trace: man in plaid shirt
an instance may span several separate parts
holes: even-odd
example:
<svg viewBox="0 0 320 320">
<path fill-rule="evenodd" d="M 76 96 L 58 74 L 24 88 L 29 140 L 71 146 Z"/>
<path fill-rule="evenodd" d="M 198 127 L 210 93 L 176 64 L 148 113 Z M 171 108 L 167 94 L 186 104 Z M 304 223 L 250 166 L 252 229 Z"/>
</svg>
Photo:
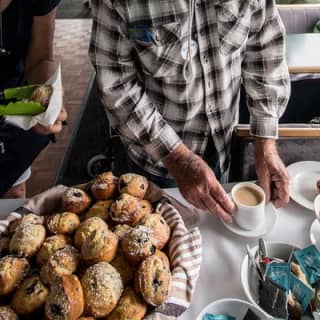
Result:
<svg viewBox="0 0 320 320">
<path fill-rule="evenodd" d="M 93 5 L 93 24 L 90 55 L 96 70 L 99 89 L 111 126 L 119 132 L 128 148 L 129 159 L 138 172 L 144 174 L 162 186 L 172 186 L 175 182 L 187 200 L 197 207 L 208 210 L 229 222 L 235 209 L 219 182 L 228 170 L 230 158 L 230 145 L 233 128 L 237 121 L 241 83 L 245 87 L 250 115 L 251 134 L 255 137 L 256 167 L 260 184 L 266 192 L 268 199 L 272 199 L 278 207 L 288 202 L 288 175 L 277 151 L 275 141 L 278 129 L 278 120 L 286 106 L 290 91 L 290 84 L 284 50 L 284 29 L 273 0 L 94 0 Z"/>
</svg>

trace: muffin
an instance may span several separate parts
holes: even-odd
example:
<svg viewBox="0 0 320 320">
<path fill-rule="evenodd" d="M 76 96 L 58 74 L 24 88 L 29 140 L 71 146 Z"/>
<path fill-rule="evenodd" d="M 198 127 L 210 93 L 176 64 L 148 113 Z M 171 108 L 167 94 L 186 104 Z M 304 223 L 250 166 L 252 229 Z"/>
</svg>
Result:
<svg viewBox="0 0 320 320">
<path fill-rule="evenodd" d="M 28 315 L 37 311 L 42 308 L 49 293 L 48 289 L 41 281 L 39 275 L 34 275 L 24 280 L 15 293 L 14 293 L 11 305 L 13 309 L 18 315 L 23 316 Z"/>
<path fill-rule="evenodd" d="M 155 253 L 155 255 L 161 258 L 166 268 L 170 271 L 170 264 L 169 259 L 165 253 L 157 249 Z"/>
<path fill-rule="evenodd" d="M 0 320 L 18 320 L 18 316 L 15 313 L 9 306 L 0 306 Z"/>
<path fill-rule="evenodd" d="M 141 293 L 145 301 L 150 304 L 154 306 L 160 305 L 164 303 L 168 297 L 171 286 L 171 274 L 160 257 L 156 255 L 152 255 L 154 256 L 149 257 L 142 262 L 135 276 L 135 288 L 137 292 Z"/>
<path fill-rule="evenodd" d="M 81 317 L 77 320 L 95 320 L 95 318 L 91 317 Z"/>
<path fill-rule="evenodd" d="M 12 292 L 20 283 L 24 278 L 29 270 L 29 264 L 26 258 L 20 258 L 12 256 L 6 256 L 0 259 L 0 296 L 6 295 Z"/>
<path fill-rule="evenodd" d="M 88 219 L 92 217 L 98 217 L 105 221 L 108 221 L 109 215 L 109 210 L 113 202 L 113 200 L 107 200 L 103 201 L 99 201 L 97 202 L 91 207 L 90 208 L 85 215 L 85 219 Z"/>
<path fill-rule="evenodd" d="M 121 240 L 125 237 L 129 230 L 131 230 L 131 227 L 129 225 L 123 224 L 119 224 L 115 226 L 113 230 L 113 233 L 117 235 L 118 239 Z"/>
<path fill-rule="evenodd" d="M 124 291 L 117 306 L 105 320 L 142 320 L 147 312 L 147 304 L 143 300 L 132 288 L 128 287 Z"/>
<path fill-rule="evenodd" d="M 113 260 L 116 254 L 118 246 L 118 240 L 117 236 L 107 229 L 102 230 L 98 230 L 93 233 L 84 243 L 81 250 L 81 255 L 83 260 L 89 265 L 104 261 L 109 262 Z"/>
<path fill-rule="evenodd" d="M 60 234 L 71 235 L 77 229 L 80 224 L 80 220 L 78 215 L 74 213 L 70 212 L 64 212 L 62 213 L 58 213 L 48 216 L 46 220 L 46 226 L 49 231 L 54 234 Z"/>
<path fill-rule="evenodd" d="M 41 266 L 47 263 L 47 262 L 52 255 L 58 250 L 64 247 L 69 243 L 70 243 L 70 239 L 67 237 L 63 235 L 55 235 L 45 239 L 45 240 L 37 254 L 36 257 L 37 264 Z"/>
<path fill-rule="evenodd" d="M 144 177 L 143 176 L 131 173 L 120 175 L 118 187 L 120 193 L 127 193 L 131 195 L 140 199 L 143 199 L 145 195 L 148 188 L 148 180 Z"/>
<path fill-rule="evenodd" d="M 135 269 L 125 258 L 121 249 L 118 249 L 116 256 L 110 263 L 119 273 L 123 282 L 124 286 L 128 284 L 133 280 L 134 276 Z"/>
<path fill-rule="evenodd" d="M 39 250 L 45 239 L 46 233 L 45 227 L 41 225 L 27 224 L 23 224 L 15 231 L 10 241 L 9 248 L 10 252 L 16 254 L 21 255 L 26 257 L 30 257 L 34 255 Z"/>
<path fill-rule="evenodd" d="M 24 225 L 24 224 L 28 224 L 43 225 L 44 223 L 44 217 L 42 216 L 31 213 L 29 214 L 27 214 L 16 220 L 12 221 L 9 227 L 9 231 L 10 233 L 14 233 L 18 227 Z"/>
<path fill-rule="evenodd" d="M 114 223 L 118 224 L 122 224 L 135 225 L 142 216 L 143 214 L 141 207 L 141 201 L 138 199 L 128 194 L 122 194 L 119 199 L 114 202 L 111 207 L 109 213 L 110 217 Z"/>
<path fill-rule="evenodd" d="M 77 214 L 81 214 L 83 212 L 90 206 L 91 200 L 90 198 L 83 190 L 75 188 L 69 188 L 63 193 L 62 198 L 62 210 L 68 212 L 72 212 Z"/>
<path fill-rule="evenodd" d="M 76 247 L 80 249 L 85 241 L 92 235 L 92 233 L 96 231 L 108 229 L 108 226 L 101 218 L 97 217 L 92 217 L 82 222 L 76 231 L 74 237 L 74 243 Z"/>
<path fill-rule="evenodd" d="M 147 200 L 143 199 L 142 201 L 141 199 L 141 205 L 143 216 L 149 214 L 151 214 L 153 211 L 153 207 L 151 202 Z"/>
<path fill-rule="evenodd" d="M 116 306 L 119 300 L 123 290 L 123 284 L 120 275 L 115 268 L 106 262 L 101 262 L 87 269 L 87 270 L 81 280 L 81 284 L 84 292 L 85 308 L 85 314 L 98 318 L 107 316 Z"/>
<path fill-rule="evenodd" d="M 5 236 L 0 236 L 0 258 L 8 254 L 9 252 L 9 248 L 10 238 Z"/>
<path fill-rule="evenodd" d="M 161 250 L 165 245 L 168 241 L 170 237 L 170 228 L 169 226 L 161 215 L 159 214 L 153 213 L 155 214 L 148 214 L 142 217 L 138 222 L 139 225 L 143 225 L 148 227 L 152 229 L 152 241 L 156 248 Z"/>
<path fill-rule="evenodd" d="M 96 200 L 106 200 L 114 198 L 117 195 L 118 178 L 113 175 L 112 172 L 106 172 L 97 176 L 93 182 L 91 186 L 91 192 L 93 196 Z"/>
<path fill-rule="evenodd" d="M 51 284 L 57 275 L 58 276 L 70 275 L 76 271 L 79 261 L 79 252 L 74 247 L 70 245 L 66 245 L 66 246 L 58 250 L 52 255 L 44 266 L 43 265 L 40 272 L 41 280 L 46 284 Z"/>
<path fill-rule="evenodd" d="M 145 226 L 140 225 L 133 228 L 127 233 L 126 237 L 122 239 L 121 244 L 124 254 L 127 260 L 132 263 L 137 264 L 141 263 L 145 258 L 149 256 L 154 254 L 156 249 L 152 242 L 152 230 Z"/>
<path fill-rule="evenodd" d="M 74 275 L 64 275 L 66 276 L 57 277 L 52 284 L 50 289 L 50 293 L 46 301 L 45 308 L 45 315 L 48 320 L 76 320 L 80 317 L 83 312 L 84 306 L 84 300 L 83 291 L 79 279 Z"/>
</svg>

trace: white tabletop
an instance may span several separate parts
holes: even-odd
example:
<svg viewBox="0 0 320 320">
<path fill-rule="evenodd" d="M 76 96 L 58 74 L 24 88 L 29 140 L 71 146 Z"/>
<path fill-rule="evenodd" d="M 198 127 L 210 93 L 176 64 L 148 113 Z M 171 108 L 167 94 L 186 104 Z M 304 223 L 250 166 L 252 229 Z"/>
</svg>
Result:
<svg viewBox="0 0 320 320">
<path fill-rule="evenodd" d="M 245 246 L 247 243 L 251 246 L 257 245 L 257 240 L 253 239 L 243 238 L 232 233 L 216 218 L 206 213 L 202 213 L 198 225 L 201 231 L 203 242 L 203 259 L 201 268 L 201 272 L 191 306 L 183 315 L 179 317 L 179 320 L 195 320 L 197 316 L 204 307 L 211 302 L 223 298 L 235 298 L 246 299 L 241 285 L 240 276 L 240 268 L 242 260 L 245 255 Z M 309 235 L 309 230 L 314 217 L 313 212 L 305 209 L 292 201 L 286 208 L 278 210 L 277 222 L 272 232 L 263 238 L 270 241 L 280 241 L 298 245 L 304 247 L 310 244 Z M 0 216 L 6 214 L 20 205 L 21 201 L 13 200 L 0 200 Z M 177 189 L 166 189 L 167 192 L 182 202 L 185 202 Z"/>
<path fill-rule="evenodd" d="M 202 213 L 200 217 L 199 226 L 202 235 L 203 243 L 203 257 L 200 276 L 193 298 L 192 304 L 186 312 L 177 319 L 182 320 L 195 320 L 200 311 L 208 304 L 216 300 L 224 298 L 237 298 L 247 300 L 242 289 L 240 277 L 240 271 L 241 263 L 245 254 L 245 246 L 247 243 L 252 247 L 257 245 L 257 239 L 252 239 L 244 238 L 234 234 L 225 228 L 223 224 L 216 218 L 207 213 Z M 272 232 L 263 238 L 268 241 L 276 241 L 285 242 L 299 246 L 304 247 L 310 244 L 309 235 L 309 229 L 315 217 L 312 211 L 306 209 L 291 201 L 288 206 L 277 211 L 277 222 Z M 177 189 L 166 189 L 166 191 L 180 201 L 184 200 Z"/>
</svg>

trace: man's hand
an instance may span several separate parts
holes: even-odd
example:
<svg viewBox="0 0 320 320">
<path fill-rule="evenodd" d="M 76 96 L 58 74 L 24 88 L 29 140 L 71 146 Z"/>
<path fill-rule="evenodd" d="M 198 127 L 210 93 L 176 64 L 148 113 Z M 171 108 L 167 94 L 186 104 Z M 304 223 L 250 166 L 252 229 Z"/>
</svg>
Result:
<svg viewBox="0 0 320 320">
<path fill-rule="evenodd" d="M 222 187 L 216 178 L 213 172 L 207 164 L 198 156 L 191 151 L 184 145 L 180 144 L 175 150 L 166 157 L 163 161 L 169 172 L 175 179 L 181 193 L 185 198 L 187 200 L 197 208 L 207 210 L 221 218 L 228 223 L 232 222 L 232 214 L 235 210 L 235 206 Z"/>
<path fill-rule="evenodd" d="M 289 176 L 284 164 L 279 156 L 276 146 L 275 140 L 271 139 L 263 138 L 255 138 L 255 154 L 256 170 L 259 182 L 259 184 L 264 190 L 266 194 L 266 201 L 271 200 L 277 208 L 281 207 L 289 202 Z"/>
<path fill-rule="evenodd" d="M 33 130 L 40 134 L 45 135 L 53 134 L 58 133 L 62 130 L 64 120 L 65 122 L 67 118 L 67 113 L 64 107 L 62 107 L 61 111 L 56 121 L 53 125 L 49 126 L 44 126 L 40 124 L 35 125 L 33 128 Z"/>
</svg>

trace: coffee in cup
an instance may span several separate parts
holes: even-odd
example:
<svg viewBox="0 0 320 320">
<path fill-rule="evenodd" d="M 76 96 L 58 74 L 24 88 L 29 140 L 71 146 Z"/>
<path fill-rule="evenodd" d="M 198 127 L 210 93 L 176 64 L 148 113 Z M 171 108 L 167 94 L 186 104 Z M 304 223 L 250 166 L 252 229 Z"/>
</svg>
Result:
<svg viewBox="0 0 320 320">
<path fill-rule="evenodd" d="M 264 221 L 265 205 L 265 194 L 262 188 L 255 184 L 251 182 L 243 182 L 235 185 L 232 189 L 231 194 L 232 198 L 236 205 L 237 209 L 234 218 L 235 222 L 242 228 L 246 230 L 252 230 L 256 228 Z"/>
</svg>

